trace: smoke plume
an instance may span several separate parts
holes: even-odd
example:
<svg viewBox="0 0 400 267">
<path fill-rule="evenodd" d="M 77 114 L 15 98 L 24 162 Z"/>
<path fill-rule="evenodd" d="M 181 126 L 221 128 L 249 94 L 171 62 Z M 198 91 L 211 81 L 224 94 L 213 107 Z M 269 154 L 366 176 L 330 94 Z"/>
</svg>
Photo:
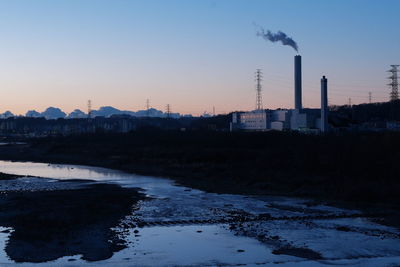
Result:
<svg viewBox="0 0 400 267">
<path fill-rule="evenodd" d="M 266 31 L 262 28 L 258 31 L 257 32 L 257 36 L 261 36 L 263 38 L 268 41 L 275 42 L 280 42 L 283 44 L 281 45 L 286 45 L 292 47 L 297 53 L 298 51 L 298 46 L 296 42 L 291 38 L 287 36 L 284 32 L 279 31 L 276 33 L 272 33 L 272 32 L 268 30 Z"/>
</svg>

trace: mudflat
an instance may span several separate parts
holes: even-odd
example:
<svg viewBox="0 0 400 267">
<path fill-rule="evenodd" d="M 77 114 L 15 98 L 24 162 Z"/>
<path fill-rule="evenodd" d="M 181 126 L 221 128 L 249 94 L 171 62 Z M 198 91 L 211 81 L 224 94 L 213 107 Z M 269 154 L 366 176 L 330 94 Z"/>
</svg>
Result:
<svg viewBox="0 0 400 267">
<path fill-rule="evenodd" d="M 23 191 L 7 192 L 0 195 L 0 225 L 13 228 L 5 249 L 8 256 L 15 262 L 44 262 L 54 260 L 64 256 L 82 255 L 82 259 L 89 261 L 103 260 L 111 257 L 115 251 L 116 252 L 126 247 L 125 241 L 120 238 L 114 227 L 118 226 L 123 218 L 131 214 L 135 203 L 145 197 L 135 189 L 129 189 L 110 184 L 91 184 L 77 189 L 69 190 L 35 191 Z"/>
</svg>

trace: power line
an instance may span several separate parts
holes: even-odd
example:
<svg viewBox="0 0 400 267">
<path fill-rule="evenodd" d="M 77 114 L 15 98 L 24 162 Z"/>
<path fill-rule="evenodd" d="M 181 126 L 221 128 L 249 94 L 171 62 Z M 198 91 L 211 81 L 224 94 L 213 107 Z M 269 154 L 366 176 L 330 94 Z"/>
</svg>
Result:
<svg viewBox="0 0 400 267">
<path fill-rule="evenodd" d="M 354 94 L 351 95 L 358 96 L 364 96 L 364 94 L 366 90 L 357 90 L 342 88 L 343 86 L 337 86 L 333 85 L 334 88 L 330 90 L 330 94 L 333 93 L 346 93 L 350 92 Z M 291 89 L 293 86 L 289 83 L 285 84 L 280 82 L 276 82 L 272 80 L 271 86 L 272 85 L 272 89 L 275 87 Z M 304 90 L 305 92 L 310 91 L 320 92 L 320 88 L 311 84 L 306 84 Z M 377 90 L 379 91 L 374 91 L 374 94 L 385 94 L 384 92 Z M 366 88 L 364 89 L 370 89 L 371 91 L 371 88 L 364 87 Z"/>
</svg>

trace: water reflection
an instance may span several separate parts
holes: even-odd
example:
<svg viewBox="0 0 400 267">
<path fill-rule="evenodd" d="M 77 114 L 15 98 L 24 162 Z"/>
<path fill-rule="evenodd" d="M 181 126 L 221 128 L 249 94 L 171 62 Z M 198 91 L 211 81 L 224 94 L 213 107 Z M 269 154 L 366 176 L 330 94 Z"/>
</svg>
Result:
<svg viewBox="0 0 400 267">
<path fill-rule="evenodd" d="M 18 162 L 0 161 L 0 172 L 21 175 L 27 175 L 59 179 L 88 179 L 92 180 L 101 181 L 120 178 L 129 176 L 128 174 L 114 170 L 107 169 L 103 168 L 83 166 L 76 165 L 54 164 L 39 163 L 23 162 Z"/>
<path fill-rule="evenodd" d="M 374 258 L 383 257 L 388 260 L 400 261 L 399 231 L 354 217 L 360 212 L 332 207 L 300 199 L 267 196 L 255 198 L 248 196 L 212 194 L 175 185 L 171 180 L 123 173 L 118 171 L 81 166 L 32 163 L 24 163 L 0 161 L 0 172 L 56 178 L 64 181 L 28 177 L 0 183 L 0 188 L 7 191 L 7 197 L 0 198 L 0 225 L 14 228 L 15 232 L 11 233 L 6 251 L 13 261 L 26 261 L 35 262 L 60 258 L 47 263 L 40 263 L 40 266 L 73 266 L 92 265 L 85 260 L 99 260 L 114 256 L 93 265 L 114 266 L 155 266 L 161 264 L 202 266 L 206 265 L 265 264 L 279 263 L 300 266 L 317 266 L 321 264 L 300 253 L 312 250 L 329 259 L 335 259 L 332 264 L 354 264 L 374 266 L 383 265 Z M 85 186 L 101 183 L 118 188 L 114 196 L 108 194 L 109 189 L 96 193 L 87 192 L 80 197 L 73 193 L 51 194 L 67 189 L 80 190 L 81 186 L 72 186 L 69 179 L 95 180 L 99 182 L 79 182 Z M 137 203 L 136 191 L 129 197 L 123 189 L 142 188 L 146 194 L 153 197 Z M 261 214 L 287 219 L 259 221 L 245 223 L 240 219 L 251 218 Z M 127 230 L 124 238 L 109 227 L 121 219 L 126 226 L 120 230 Z M 322 220 L 312 217 L 342 215 L 347 214 L 348 218 Z M 221 218 L 238 219 L 230 225 L 219 224 Z M 28 188 L 38 190 L 54 190 L 47 194 L 28 192 Z M 15 188 L 28 193 L 18 196 L 11 193 Z M 10 262 L 0 253 L 0 265 Z M 0 246 L 8 233 L 1 233 Z M 213 223 L 211 225 L 200 225 L 197 221 Z M 129 206 L 137 208 L 132 216 Z M 126 249 L 121 250 L 125 242 L 130 243 Z M 280 251 L 277 256 L 271 251 Z M 353 259 L 349 260 L 349 250 Z M 342 232 L 336 229 L 349 229 Z M 141 224 L 144 228 L 134 227 Z M 16 183 L 24 183 L 20 187 Z M 111 217 L 116 214 L 121 217 Z"/>
<path fill-rule="evenodd" d="M 16 262 L 44 262 L 53 260 L 66 256 L 81 254 L 84 260 L 92 261 L 103 260 L 111 257 L 113 253 L 126 247 L 125 242 L 113 228 L 117 226 L 122 219 L 131 214 L 133 205 L 143 197 L 134 190 L 125 188 L 110 184 L 96 184 L 84 188 L 73 190 L 29 191 L 9 192 L 0 199 L 0 225 L 13 228 L 6 245 L 5 250 L 10 259 Z"/>
</svg>

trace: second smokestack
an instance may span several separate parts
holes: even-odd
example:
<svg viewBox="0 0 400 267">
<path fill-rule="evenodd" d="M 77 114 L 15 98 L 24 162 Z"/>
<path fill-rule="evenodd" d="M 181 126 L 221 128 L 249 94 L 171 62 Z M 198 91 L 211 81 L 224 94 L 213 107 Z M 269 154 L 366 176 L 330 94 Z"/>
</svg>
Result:
<svg viewBox="0 0 400 267">
<path fill-rule="evenodd" d="M 294 72 L 295 92 L 295 109 L 300 110 L 302 109 L 302 70 L 301 57 L 300 55 L 296 55 L 294 59 Z"/>
<path fill-rule="evenodd" d="M 321 80 L 321 129 L 320 127 L 321 132 L 326 132 L 329 130 L 328 119 L 328 81 L 324 75 Z"/>
</svg>

